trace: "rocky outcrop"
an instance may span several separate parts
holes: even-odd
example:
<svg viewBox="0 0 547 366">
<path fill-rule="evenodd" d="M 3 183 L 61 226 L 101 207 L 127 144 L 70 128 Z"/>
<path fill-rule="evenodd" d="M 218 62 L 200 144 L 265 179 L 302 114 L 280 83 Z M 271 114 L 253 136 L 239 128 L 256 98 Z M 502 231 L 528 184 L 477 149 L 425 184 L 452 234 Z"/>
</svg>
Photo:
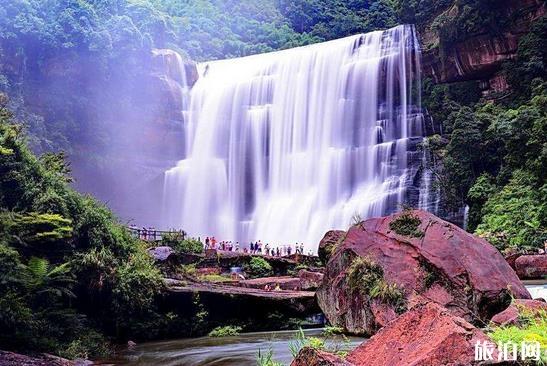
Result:
<svg viewBox="0 0 547 366">
<path fill-rule="evenodd" d="M 520 316 L 523 312 L 534 315 L 538 315 L 541 311 L 547 312 L 547 303 L 541 301 L 533 300 L 519 299 L 515 299 L 509 307 L 492 317 L 491 322 L 497 325 L 518 325 L 520 321 Z"/>
<path fill-rule="evenodd" d="M 514 263 L 517 275 L 522 279 L 536 279 L 543 278 L 547 276 L 547 254 L 542 255 L 524 255 L 520 256 L 516 259 Z"/>
<path fill-rule="evenodd" d="M 298 277 L 300 281 L 300 288 L 304 290 L 314 290 L 318 288 L 322 283 L 324 275 L 320 272 L 310 271 L 303 269 L 298 272 Z"/>
<path fill-rule="evenodd" d="M 151 255 L 154 260 L 159 261 L 163 261 L 167 260 L 168 257 L 174 253 L 174 251 L 171 247 L 167 246 L 159 246 L 157 247 L 150 248 L 146 251 L 148 251 L 149 255 Z"/>
<path fill-rule="evenodd" d="M 317 289 L 321 285 L 323 277 L 322 273 L 303 270 L 298 271 L 298 277 L 283 276 L 277 277 L 265 277 L 238 281 L 239 286 L 248 288 L 263 289 L 267 287 L 273 290 L 278 286 L 283 290 L 294 290 L 298 291 L 301 290 L 308 291 Z"/>
<path fill-rule="evenodd" d="M 318 250 L 318 254 L 321 261 L 325 264 L 327 263 L 333 250 L 334 250 L 336 246 L 344 237 L 346 233 L 341 230 L 331 230 L 326 233 L 322 239 L 319 244 Z"/>
<path fill-rule="evenodd" d="M 196 64 L 194 61 L 184 59 L 181 55 L 174 51 L 169 49 L 152 49 L 152 66 L 154 71 L 169 78 L 174 80 L 183 86 L 192 87 L 198 79 L 199 77 Z"/>
<path fill-rule="evenodd" d="M 309 347 L 305 347 L 300 350 L 298 354 L 289 366 L 351 366 L 351 364 L 340 357 L 329 353 L 324 351 L 319 350 Z"/>
<path fill-rule="evenodd" d="M 354 365 L 367 366 L 392 366 L 419 365 L 424 366 L 447 365 L 473 365 L 478 363 L 475 359 L 474 347 L 477 342 L 492 342 L 489 338 L 481 331 L 463 319 L 455 316 L 448 310 L 434 303 L 433 302 L 418 305 L 383 328 L 368 341 L 359 346 L 347 356 L 346 360 Z M 493 359 L 498 359 L 496 354 Z"/>
<path fill-rule="evenodd" d="M 74 366 L 77 364 L 75 362 L 59 357 L 51 355 L 45 354 L 38 355 L 33 357 L 25 355 L 0 350 L 0 365 L 5 366 Z"/>
<path fill-rule="evenodd" d="M 342 242 L 338 244 L 327 265 L 324 281 L 317 293 L 319 305 L 332 325 L 344 327 L 350 333 L 372 334 L 395 318 L 407 308 L 426 300 L 435 302 L 445 307 L 454 315 L 470 321 L 487 322 L 491 317 L 507 307 L 511 301 L 511 297 L 529 299 L 530 295 L 500 253 L 486 241 L 470 234 L 458 227 L 442 220 L 425 211 L 417 210 L 395 214 L 387 217 L 370 219 L 350 228 Z"/>
<path fill-rule="evenodd" d="M 263 289 L 267 287 L 273 290 L 278 286 L 283 290 L 295 290 L 297 291 L 301 289 L 301 282 L 299 278 L 285 276 L 281 277 L 267 277 L 245 280 L 239 281 L 239 285 L 246 288 Z"/>
<path fill-rule="evenodd" d="M 468 80 L 481 80 L 481 87 L 486 94 L 503 91 L 509 87 L 500 69 L 503 62 L 515 57 L 519 40 L 529 29 L 532 22 L 545 14 L 545 3 L 540 0 L 503 0 L 498 4 L 501 17 L 507 20 L 509 25 L 496 34 L 489 28 L 472 34 L 449 45 L 444 45 L 439 32 L 435 27 L 437 19 L 432 19 L 420 28 L 421 41 L 424 46 L 423 59 L 423 70 L 426 75 L 441 83 Z M 460 10 L 457 5 L 450 4 L 441 16 L 453 18 L 459 15 Z"/>
</svg>

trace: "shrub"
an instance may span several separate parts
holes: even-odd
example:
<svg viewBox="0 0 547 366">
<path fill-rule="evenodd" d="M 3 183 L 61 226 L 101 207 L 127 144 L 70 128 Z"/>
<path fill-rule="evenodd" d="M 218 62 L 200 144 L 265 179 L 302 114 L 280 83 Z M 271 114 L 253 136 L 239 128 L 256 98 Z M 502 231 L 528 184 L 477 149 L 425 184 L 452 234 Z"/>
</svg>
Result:
<svg viewBox="0 0 547 366">
<path fill-rule="evenodd" d="M 327 336 L 331 336 L 341 334 L 345 333 L 344 332 L 344 328 L 336 326 L 327 326 L 323 329 L 323 333 Z"/>
<path fill-rule="evenodd" d="M 169 246 L 174 250 L 179 253 L 188 254 L 199 254 L 203 252 L 204 248 L 203 244 L 198 240 L 190 238 L 185 239 L 181 239 L 177 236 L 173 236 L 171 237 L 162 239 L 162 244 Z"/>
<path fill-rule="evenodd" d="M 226 325 L 228 326 L 220 326 L 215 328 L 211 331 L 209 332 L 208 336 L 211 337 L 220 337 L 235 336 L 239 335 L 242 330 L 242 327 L 238 326 Z"/>
<path fill-rule="evenodd" d="M 289 349 L 294 359 L 297 356 L 301 349 L 305 347 L 310 347 L 315 349 L 322 350 L 325 348 L 325 343 L 322 339 L 315 337 L 307 337 L 304 333 L 304 331 L 300 328 L 297 332 L 295 336 L 294 340 L 289 343 Z"/>
<path fill-rule="evenodd" d="M 216 274 L 206 274 L 208 275 L 203 275 L 199 277 L 200 280 L 208 282 L 224 282 L 229 281 L 232 279 L 230 277 Z"/>
<path fill-rule="evenodd" d="M 367 296 L 371 299 L 379 299 L 384 303 L 392 305 L 399 314 L 406 310 L 406 302 L 403 291 L 395 284 L 390 284 L 385 281 L 382 267 L 376 263 L 371 259 L 367 257 L 358 257 L 353 260 L 348 268 L 347 277 L 348 285 L 351 291 L 357 291 L 362 294 Z"/>
<path fill-rule="evenodd" d="M 267 277 L 273 275 L 273 270 L 271 266 L 264 258 L 258 257 L 252 257 L 248 264 L 244 265 L 245 273 L 253 278 L 262 277 Z"/>
<path fill-rule="evenodd" d="M 419 226 L 421 223 L 420 219 L 412 214 L 409 210 L 404 210 L 402 214 L 398 217 L 390 222 L 389 226 L 391 230 L 395 231 L 396 233 L 400 235 L 418 238 L 423 238 L 424 234 L 420 229 L 419 231 Z"/>
</svg>

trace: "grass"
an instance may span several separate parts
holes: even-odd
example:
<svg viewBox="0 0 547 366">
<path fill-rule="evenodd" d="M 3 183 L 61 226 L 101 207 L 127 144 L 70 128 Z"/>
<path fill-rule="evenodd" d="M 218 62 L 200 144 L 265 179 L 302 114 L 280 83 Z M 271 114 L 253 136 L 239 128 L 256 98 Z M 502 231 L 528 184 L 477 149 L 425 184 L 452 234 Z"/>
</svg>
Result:
<svg viewBox="0 0 547 366">
<path fill-rule="evenodd" d="M 197 272 L 196 268 L 196 264 L 185 264 L 187 265 L 182 265 L 180 266 L 180 270 L 181 274 L 193 277 L 195 276 Z"/>
<path fill-rule="evenodd" d="M 409 209 L 404 209 L 400 216 L 389 223 L 390 229 L 394 231 L 399 235 L 417 238 L 423 238 L 424 232 L 419 229 L 419 225 L 421 224 L 421 220 L 416 216 L 413 215 Z"/>
<path fill-rule="evenodd" d="M 397 313 L 403 313 L 406 309 L 406 300 L 403 291 L 395 284 L 389 284 L 384 278 L 384 273 L 382 267 L 368 257 L 356 257 L 351 263 L 348 269 L 348 286 L 353 291 L 359 291 L 361 294 L 366 295 L 371 299 L 378 299 L 385 303 L 393 306 Z"/>
<path fill-rule="evenodd" d="M 220 326 L 215 328 L 211 331 L 209 332 L 208 336 L 211 337 L 219 337 L 236 336 L 240 334 L 242 330 L 242 327 L 238 326 L 229 325 L 227 326 Z"/>
<path fill-rule="evenodd" d="M 292 356 L 294 358 L 296 357 L 302 348 L 306 347 L 310 347 L 314 349 L 321 350 L 325 349 L 325 341 L 319 338 L 315 337 L 306 337 L 301 327 L 296 334 L 294 340 L 289 343 L 289 349 Z"/>
<path fill-rule="evenodd" d="M 429 262 L 424 259 L 420 261 L 420 265 L 424 273 L 424 277 L 423 281 L 425 290 L 431 288 L 433 284 L 438 283 L 443 281 L 443 277 L 439 269 Z"/>
<path fill-rule="evenodd" d="M 547 365 L 547 311 L 543 310 L 535 311 L 530 311 L 519 307 L 519 325 L 511 325 L 495 327 L 488 332 L 491 339 L 496 343 L 514 343 L 520 348 L 523 342 L 538 342 L 540 346 L 541 354 L 540 360 L 536 362 L 539 365 Z"/>
<path fill-rule="evenodd" d="M 273 360 L 273 351 L 271 348 L 265 353 L 261 353 L 261 351 L 259 350 L 256 357 L 257 365 L 258 366 L 283 366 L 283 364 L 279 362 Z"/>
<path fill-rule="evenodd" d="M 330 336 L 343 334 L 344 332 L 344 328 L 336 326 L 326 326 L 323 330 L 323 334 L 326 336 Z"/>
<path fill-rule="evenodd" d="M 199 277 L 199 279 L 203 281 L 217 283 L 231 281 L 231 279 L 229 276 L 225 276 L 216 274 L 207 274 Z"/>
</svg>

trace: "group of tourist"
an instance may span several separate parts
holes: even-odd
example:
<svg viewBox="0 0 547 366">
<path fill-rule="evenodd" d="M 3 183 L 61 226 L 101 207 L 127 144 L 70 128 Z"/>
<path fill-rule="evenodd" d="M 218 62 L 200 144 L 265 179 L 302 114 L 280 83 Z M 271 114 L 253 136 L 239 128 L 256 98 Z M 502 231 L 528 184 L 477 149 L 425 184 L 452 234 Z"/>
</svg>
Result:
<svg viewBox="0 0 547 366">
<path fill-rule="evenodd" d="M 293 245 L 286 245 L 274 247 L 271 247 L 269 243 L 263 244 L 260 240 L 255 242 L 251 242 L 248 247 L 244 247 L 242 251 L 245 253 L 255 254 L 278 257 L 285 256 L 289 256 L 293 254 L 304 254 L 304 243 L 296 243 Z M 234 251 L 238 252 L 241 250 L 239 242 L 225 241 L 217 242 L 216 237 L 205 237 L 204 247 L 206 250 L 211 249 L 216 249 L 224 251 Z"/>
<path fill-rule="evenodd" d="M 304 243 L 296 243 L 293 245 L 272 246 L 268 243 L 264 244 L 259 240 L 255 242 L 250 242 L 249 247 L 245 246 L 242 250 L 239 242 L 225 241 L 218 242 L 214 236 L 204 238 L 204 250 L 213 249 L 227 251 L 231 251 L 262 255 L 270 256 L 274 257 L 289 256 L 293 254 L 304 254 Z M 129 228 L 132 234 L 137 238 L 147 241 L 154 241 L 161 240 L 162 232 L 157 230 L 153 227 L 144 228 L 146 227 L 139 228 L 135 225 L 131 225 Z M 169 233 L 182 233 L 184 238 L 185 233 L 181 231 L 176 231 L 170 230 Z M 201 242 L 201 238 L 196 239 Z M 312 255 L 311 251 L 308 255 Z"/>
</svg>

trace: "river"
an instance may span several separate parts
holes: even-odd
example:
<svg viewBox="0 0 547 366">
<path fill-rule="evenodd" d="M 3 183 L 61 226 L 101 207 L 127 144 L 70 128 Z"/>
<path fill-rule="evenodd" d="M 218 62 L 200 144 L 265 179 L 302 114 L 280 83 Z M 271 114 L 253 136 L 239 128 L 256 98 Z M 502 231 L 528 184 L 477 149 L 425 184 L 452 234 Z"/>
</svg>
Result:
<svg viewBox="0 0 547 366">
<path fill-rule="evenodd" d="M 274 360 L 287 365 L 293 360 L 288 345 L 295 340 L 296 331 L 277 331 L 268 332 L 244 333 L 238 336 L 218 338 L 206 337 L 163 341 L 138 344 L 130 350 L 123 351 L 114 358 L 104 364 L 134 366 L 256 366 L 257 354 L 259 350 L 266 353 L 271 349 L 274 355 Z M 364 341 L 364 338 L 354 337 L 347 337 L 345 341 L 342 336 L 330 336 L 326 343 L 327 347 L 335 347 L 342 350 L 352 349 Z M 307 336 L 321 337 L 323 329 L 312 329 L 304 331 Z"/>
</svg>

